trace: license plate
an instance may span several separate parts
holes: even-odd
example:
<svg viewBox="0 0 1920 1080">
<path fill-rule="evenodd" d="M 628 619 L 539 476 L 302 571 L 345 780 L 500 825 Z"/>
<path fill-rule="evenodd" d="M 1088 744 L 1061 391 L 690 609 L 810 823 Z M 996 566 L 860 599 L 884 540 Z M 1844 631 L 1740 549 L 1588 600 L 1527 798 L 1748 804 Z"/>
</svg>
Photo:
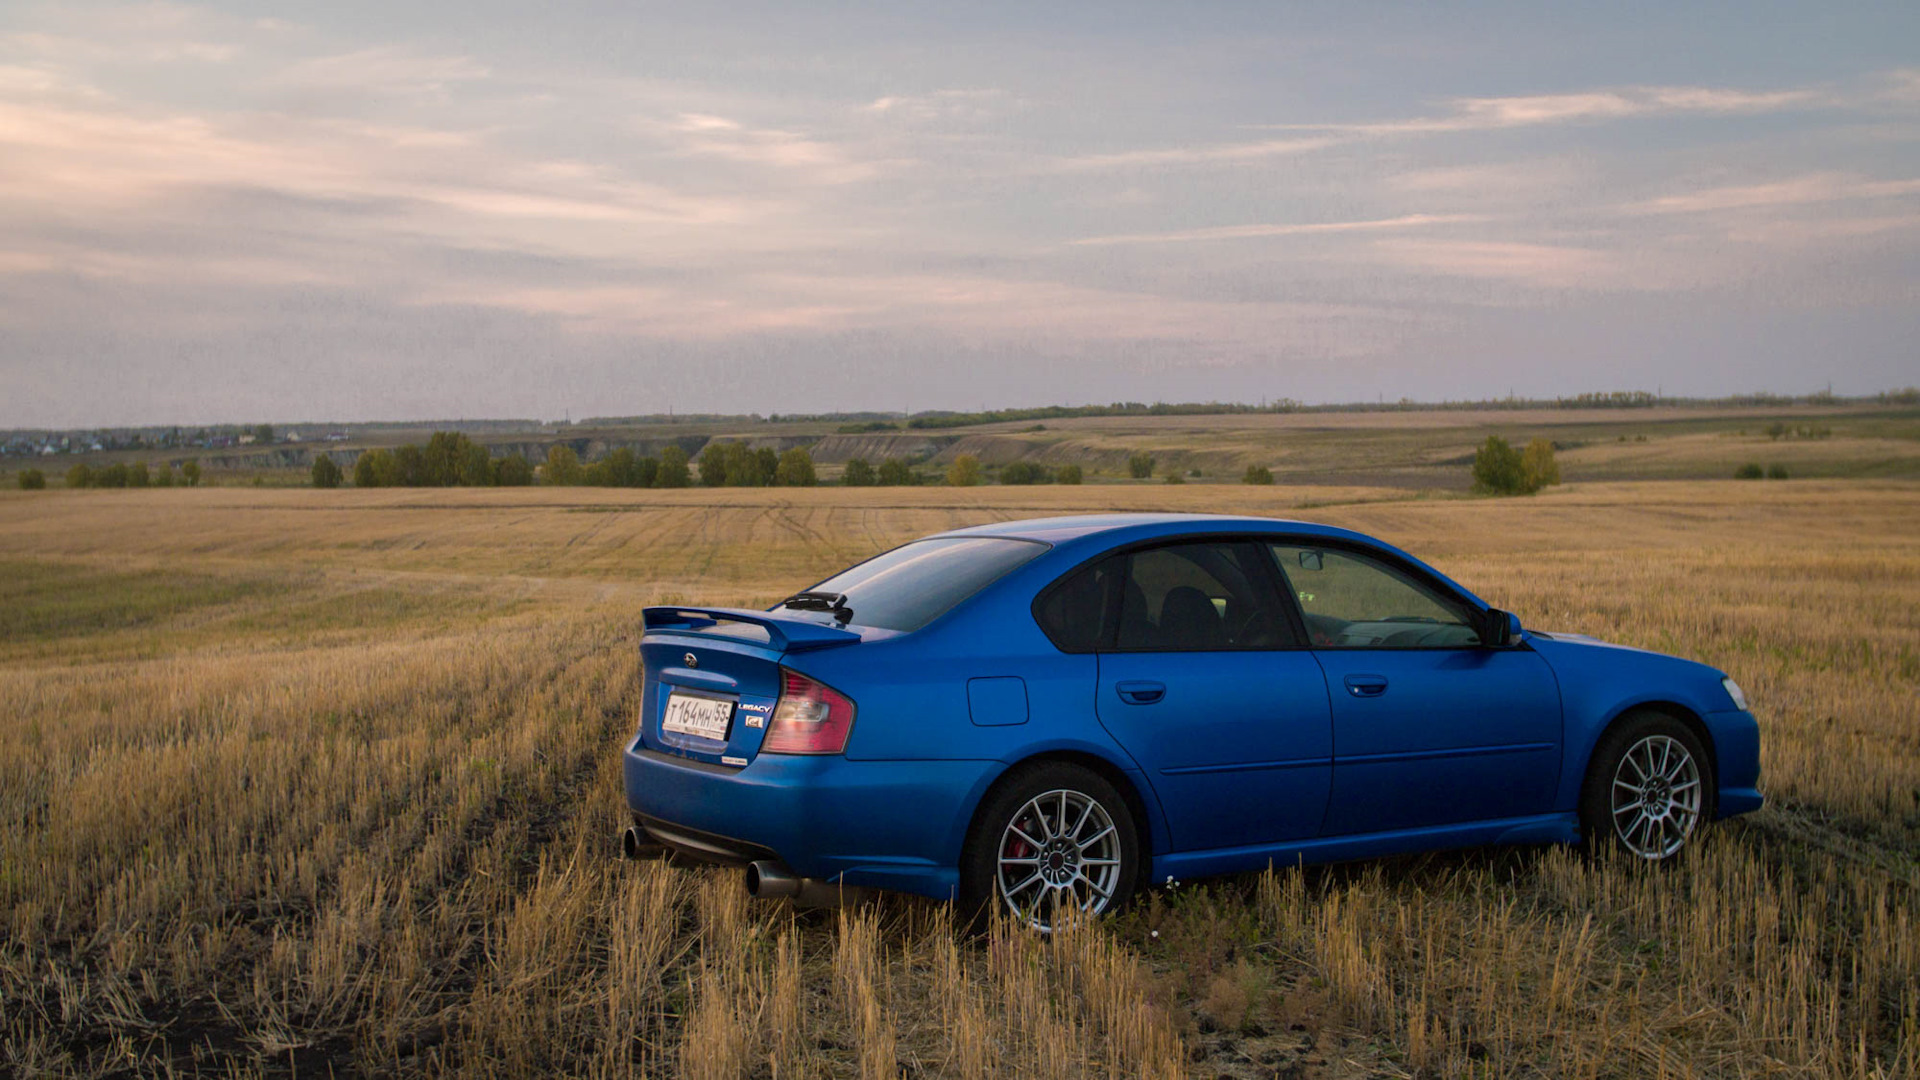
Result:
<svg viewBox="0 0 1920 1080">
<path fill-rule="evenodd" d="M 673 692 L 669 697 L 662 725 L 662 731 L 696 736 L 722 742 L 726 741 L 735 705 L 731 700 Z"/>
</svg>

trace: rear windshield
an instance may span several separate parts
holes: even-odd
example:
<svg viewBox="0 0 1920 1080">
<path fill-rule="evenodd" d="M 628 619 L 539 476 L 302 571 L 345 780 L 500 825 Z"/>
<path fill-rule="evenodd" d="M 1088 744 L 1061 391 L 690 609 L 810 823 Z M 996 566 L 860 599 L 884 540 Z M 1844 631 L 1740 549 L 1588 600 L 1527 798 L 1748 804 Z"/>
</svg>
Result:
<svg viewBox="0 0 1920 1080">
<path fill-rule="evenodd" d="M 954 537 L 916 541 L 870 559 L 812 587 L 809 591 L 845 594 L 851 613 L 850 624 L 907 632 L 921 628 L 993 582 L 1042 553 L 1047 547 L 1040 542 L 991 537 Z"/>
</svg>

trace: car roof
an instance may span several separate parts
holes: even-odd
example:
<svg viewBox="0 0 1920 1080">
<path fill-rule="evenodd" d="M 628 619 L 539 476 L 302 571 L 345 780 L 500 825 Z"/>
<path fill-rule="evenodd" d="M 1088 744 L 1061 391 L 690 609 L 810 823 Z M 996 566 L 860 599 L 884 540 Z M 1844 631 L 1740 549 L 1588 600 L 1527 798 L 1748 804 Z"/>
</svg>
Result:
<svg viewBox="0 0 1920 1080">
<path fill-rule="evenodd" d="M 951 530 L 938 536 L 991 536 L 1034 540 L 1056 544 L 1100 535 L 1115 543 L 1192 532 L 1292 532 L 1331 537 L 1345 537 L 1378 545 L 1378 541 L 1351 531 L 1319 523 L 1262 517 L 1187 513 L 1112 513 L 1062 516 L 1002 522 Z"/>
</svg>

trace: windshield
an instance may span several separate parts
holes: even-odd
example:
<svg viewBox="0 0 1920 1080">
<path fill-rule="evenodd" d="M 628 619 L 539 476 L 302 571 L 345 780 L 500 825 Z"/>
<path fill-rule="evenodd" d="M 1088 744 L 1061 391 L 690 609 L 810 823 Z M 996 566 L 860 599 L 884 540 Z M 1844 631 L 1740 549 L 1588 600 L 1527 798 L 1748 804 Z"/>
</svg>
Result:
<svg viewBox="0 0 1920 1080">
<path fill-rule="evenodd" d="M 916 541 L 874 557 L 812 587 L 808 592 L 844 594 L 851 624 L 905 632 L 920 629 L 988 585 L 1046 550 L 1040 542 L 992 537 L 952 537 Z M 787 610 L 820 610 L 818 606 L 782 605 Z"/>
</svg>

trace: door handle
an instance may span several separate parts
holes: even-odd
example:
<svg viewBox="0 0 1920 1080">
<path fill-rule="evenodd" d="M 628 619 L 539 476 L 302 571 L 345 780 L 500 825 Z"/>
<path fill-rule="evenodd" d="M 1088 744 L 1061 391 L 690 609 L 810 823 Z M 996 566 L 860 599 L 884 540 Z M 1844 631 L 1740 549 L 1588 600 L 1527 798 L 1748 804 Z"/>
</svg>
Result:
<svg viewBox="0 0 1920 1080">
<path fill-rule="evenodd" d="M 1116 690 L 1123 702 L 1138 705 L 1149 705 L 1161 701 L 1165 695 L 1165 685 L 1155 681 L 1128 681 L 1116 684 Z"/>
<path fill-rule="evenodd" d="M 1353 697 L 1376 697 L 1384 694 L 1388 687 L 1388 680 L 1383 676 L 1375 675 L 1356 674 L 1346 676 L 1344 682 Z"/>
</svg>

